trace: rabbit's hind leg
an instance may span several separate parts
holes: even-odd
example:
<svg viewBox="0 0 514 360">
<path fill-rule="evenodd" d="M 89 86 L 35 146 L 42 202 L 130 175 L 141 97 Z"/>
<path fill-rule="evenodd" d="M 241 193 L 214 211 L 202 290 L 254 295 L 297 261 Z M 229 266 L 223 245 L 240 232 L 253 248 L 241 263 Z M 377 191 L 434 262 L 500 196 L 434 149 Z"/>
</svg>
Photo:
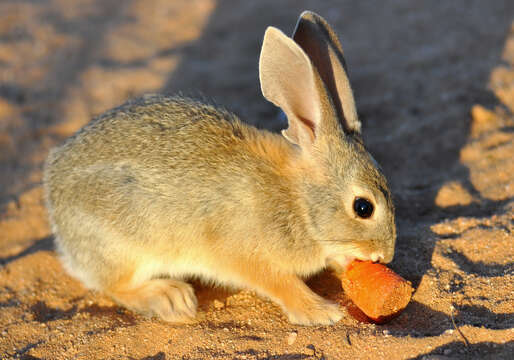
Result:
<svg viewBox="0 0 514 360">
<path fill-rule="evenodd" d="M 179 323 L 190 322 L 195 318 L 197 306 L 197 300 L 191 285 L 185 282 L 173 279 L 165 279 L 158 278 L 148 280 L 136 286 L 130 285 L 130 283 L 121 282 L 110 288 L 104 291 L 121 305 L 130 309 L 148 316 L 156 316 L 166 321 Z"/>
</svg>

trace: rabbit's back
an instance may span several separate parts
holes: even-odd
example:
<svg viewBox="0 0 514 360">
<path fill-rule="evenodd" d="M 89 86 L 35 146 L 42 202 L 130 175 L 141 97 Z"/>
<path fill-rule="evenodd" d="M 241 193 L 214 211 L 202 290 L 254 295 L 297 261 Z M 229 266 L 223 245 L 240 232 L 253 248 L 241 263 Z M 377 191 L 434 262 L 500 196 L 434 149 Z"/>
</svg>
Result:
<svg viewBox="0 0 514 360">
<path fill-rule="evenodd" d="M 234 115 L 225 110 L 180 97 L 167 97 L 155 95 L 135 100 L 108 112 L 93 120 L 62 145 L 51 152 L 46 164 L 46 179 L 51 194 L 54 188 L 60 193 L 82 177 L 93 178 L 102 178 L 102 182 L 110 179 L 119 186 L 130 188 L 134 185 L 163 196 L 167 196 L 176 189 L 170 185 L 179 186 L 191 181 L 217 181 L 216 170 L 223 166 L 225 176 L 230 175 L 226 165 L 232 166 L 239 176 L 243 176 L 243 172 L 235 170 L 236 166 L 245 166 L 249 158 L 243 153 L 248 144 L 248 137 L 253 136 L 252 131 Z M 74 194 L 84 193 L 84 189 L 69 190 Z M 60 200 L 50 196 L 51 202 Z"/>
<path fill-rule="evenodd" d="M 241 139 L 242 131 L 246 128 L 234 114 L 224 110 L 186 98 L 152 95 L 131 101 L 94 119 L 58 148 L 53 151 L 47 163 L 53 169 L 68 166 L 83 168 L 103 162 L 109 162 L 114 165 L 120 162 L 129 161 L 142 165 L 148 170 L 166 167 L 173 169 L 178 160 L 193 161 L 204 155 L 203 148 L 207 152 L 218 149 L 212 156 L 224 147 L 236 145 Z"/>
</svg>

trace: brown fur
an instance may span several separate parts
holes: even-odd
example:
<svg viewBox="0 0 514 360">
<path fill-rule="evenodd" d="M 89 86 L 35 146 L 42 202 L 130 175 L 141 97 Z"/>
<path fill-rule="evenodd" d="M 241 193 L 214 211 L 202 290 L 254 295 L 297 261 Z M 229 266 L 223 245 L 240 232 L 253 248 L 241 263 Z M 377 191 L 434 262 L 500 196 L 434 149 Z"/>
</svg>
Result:
<svg viewBox="0 0 514 360">
<path fill-rule="evenodd" d="M 245 125 L 234 115 L 222 109 L 181 97 L 149 96 L 130 102 L 95 119 L 62 145 L 51 152 L 45 165 L 45 187 L 50 218 L 61 258 L 68 271 L 91 288 L 103 291 L 128 308 L 175 322 L 191 321 L 196 311 L 196 299 L 191 286 L 182 280 L 192 276 L 228 286 L 252 289 L 280 304 L 292 322 L 302 324 L 332 324 L 342 316 L 337 307 L 311 292 L 301 279 L 321 270 L 330 264 L 340 267 L 353 258 L 372 259 L 388 262 L 392 259 L 395 239 L 394 213 L 386 181 L 361 143 L 358 131 L 346 132 L 334 108 L 334 103 L 316 69 L 300 47 L 276 29 L 266 34 L 261 57 L 261 78 L 264 94 L 277 94 L 288 110 L 289 124 L 294 127 L 285 137 Z M 312 77 L 309 87 L 299 93 L 288 85 L 293 80 L 283 76 L 269 76 L 281 66 L 273 54 L 279 48 L 296 53 L 301 64 L 291 75 Z M 355 196 L 367 196 L 376 207 L 371 219 L 360 219 L 353 212 L 352 206 Z M 315 110 L 302 108 L 309 113 L 300 114 L 294 105 L 305 97 L 319 108 Z M 304 13 L 299 21 L 312 21 L 313 13 Z M 352 96 L 351 91 L 340 96 Z"/>
</svg>

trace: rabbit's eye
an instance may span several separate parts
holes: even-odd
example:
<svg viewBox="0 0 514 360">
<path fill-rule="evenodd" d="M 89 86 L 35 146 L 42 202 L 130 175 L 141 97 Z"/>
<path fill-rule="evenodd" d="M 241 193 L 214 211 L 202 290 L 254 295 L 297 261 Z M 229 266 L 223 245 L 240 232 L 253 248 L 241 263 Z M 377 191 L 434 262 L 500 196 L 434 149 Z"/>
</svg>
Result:
<svg viewBox="0 0 514 360">
<path fill-rule="evenodd" d="M 364 218 L 369 218 L 373 213 L 374 208 L 370 201 L 364 198 L 355 198 L 353 206 L 353 208 L 355 212 L 359 217 Z"/>
</svg>

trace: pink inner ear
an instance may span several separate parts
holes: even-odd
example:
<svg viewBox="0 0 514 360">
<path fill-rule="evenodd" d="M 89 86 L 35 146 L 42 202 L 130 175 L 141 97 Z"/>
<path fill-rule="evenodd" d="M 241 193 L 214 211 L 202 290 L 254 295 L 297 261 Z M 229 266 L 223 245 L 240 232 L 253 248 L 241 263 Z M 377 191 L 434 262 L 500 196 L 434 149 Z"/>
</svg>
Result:
<svg viewBox="0 0 514 360">
<path fill-rule="evenodd" d="M 289 141 L 299 145 L 307 143 L 313 143 L 315 139 L 315 127 L 314 123 L 309 120 L 301 117 L 298 121 L 294 120 L 293 121 L 289 120 L 289 127 L 285 130 L 283 130 L 283 134 Z"/>
<path fill-rule="evenodd" d="M 315 129 L 315 124 L 311 120 L 301 117 L 299 120 L 304 124 L 311 130 L 312 134 L 313 138 L 314 137 Z"/>
<path fill-rule="evenodd" d="M 303 126 L 307 128 L 307 129 L 304 130 L 305 132 L 309 137 L 308 141 L 312 142 L 315 140 L 316 134 L 315 136 L 316 132 L 315 123 L 305 118 L 299 118 L 302 127 Z"/>
</svg>

